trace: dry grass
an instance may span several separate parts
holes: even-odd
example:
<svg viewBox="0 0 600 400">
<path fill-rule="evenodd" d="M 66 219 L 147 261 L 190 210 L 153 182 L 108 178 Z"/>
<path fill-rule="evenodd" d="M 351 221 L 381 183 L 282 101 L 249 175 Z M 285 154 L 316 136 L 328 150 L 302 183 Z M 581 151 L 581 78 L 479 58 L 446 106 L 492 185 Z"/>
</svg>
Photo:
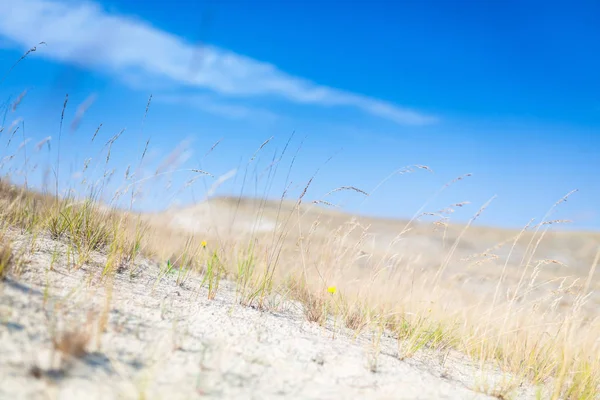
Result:
<svg viewBox="0 0 600 400">
<path fill-rule="evenodd" d="M 127 265 L 136 254 L 143 253 L 167 260 L 165 273 L 178 273 L 178 281 L 184 282 L 187 273 L 203 274 L 203 284 L 209 287 L 209 298 L 216 298 L 220 279 L 227 276 L 237 281 L 241 303 L 267 309 L 265 299 L 285 286 L 294 298 L 302 302 L 306 319 L 323 325 L 328 316 L 342 321 L 343 325 L 358 332 L 369 329 L 389 332 L 397 337 L 400 357 L 410 357 L 422 349 L 457 349 L 480 361 L 483 377 L 490 362 L 519 377 L 520 381 L 552 386 L 553 398 L 583 399 L 597 397 L 599 364 L 595 356 L 597 349 L 596 336 L 597 322 L 581 316 L 581 307 L 593 282 L 593 267 L 584 287 L 564 284 L 547 299 L 525 300 L 541 266 L 532 260 L 526 263 L 513 294 L 506 297 L 492 292 L 491 303 L 470 304 L 450 300 L 457 292 L 439 280 L 440 270 L 419 270 L 393 254 L 372 254 L 365 265 L 362 249 L 369 231 L 354 220 L 331 231 L 326 221 L 316 218 L 305 228 L 310 212 L 297 206 L 285 218 L 288 232 L 273 255 L 273 238 L 268 235 L 254 234 L 254 246 L 242 246 L 243 241 L 217 237 L 205 248 L 201 239 L 165 228 L 157 229 L 150 220 L 137 219 L 126 213 L 108 211 L 92 202 L 77 203 L 19 190 L 2 182 L 3 221 L 8 226 L 33 232 L 45 231 L 68 245 L 72 253 L 73 269 L 84 263 L 92 250 L 108 253 L 105 275 L 126 271 Z M 62 352 L 76 356 L 83 353 L 89 338 L 86 334 L 72 333 L 58 337 L 55 346 Z M 552 305 L 568 292 L 575 293 L 574 307 L 564 310 L 551 309 Z M 2 266 L 11 265 L 10 247 L 5 245 L 2 254 Z M 336 284 L 338 294 L 327 293 L 327 285 Z M 486 388 L 487 393 L 505 393 L 498 388 Z M 324 238 L 320 231 L 332 232 Z M 508 280 L 505 270 L 500 279 Z M 376 358 L 371 363 L 376 371 Z M 274 267 L 273 256 L 279 259 Z"/>
<path fill-rule="evenodd" d="M 68 357 L 83 358 L 87 353 L 87 348 L 91 338 L 89 332 L 81 331 L 69 331 L 61 334 L 54 341 L 54 348 L 62 354 Z"/>
<path fill-rule="evenodd" d="M 14 264 L 14 257 L 12 249 L 9 243 L 7 243 L 3 235 L 0 238 L 0 280 L 4 279 L 9 275 Z"/>
<path fill-rule="evenodd" d="M 199 235 L 169 225 L 165 215 L 142 215 L 101 204 L 95 196 L 81 198 L 36 192 L 11 183 L 6 179 L 0 180 L 0 278 L 10 273 L 15 259 L 9 243 L 10 231 L 16 229 L 30 233 L 34 239 L 28 248 L 35 248 L 35 236 L 45 232 L 66 245 L 71 268 L 78 269 L 87 262 L 94 251 L 106 254 L 103 276 L 108 286 L 112 275 L 128 271 L 134 279 L 133 260 L 142 254 L 165 263 L 163 274 L 177 273 L 177 284 L 184 284 L 189 273 L 202 276 L 202 285 L 208 287 L 208 299 L 216 299 L 221 279 L 228 278 L 237 283 L 238 301 L 244 305 L 265 309 L 276 306 L 272 296 L 283 293 L 302 302 L 307 320 L 325 325 L 329 319 L 358 332 L 369 330 L 381 335 L 385 332 L 397 338 L 400 357 L 407 358 L 424 349 L 457 350 L 478 361 L 483 377 L 492 364 L 512 374 L 513 380 L 504 388 L 484 388 L 488 392 L 504 399 L 513 388 L 523 383 L 547 387 L 552 399 L 591 399 L 600 397 L 599 324 L 598 315 L 590 314 L 585 307 L 598 284 L 594 274 L 599 256 L 590 263 L 587 275 L 563 278 L 546 266 L 560 266 L 560 261 L 535 258 L 546 238 L 557 238 L 548 229 L 555 221 L 545 220 L 542 224 L 524 229 L 518 233 L 474 227 L 470 225 L 485 209 L 484 205 L 467 225 L 459 226 L 448 223 L 446 210 L 432 214 L 443 217 L 432 224 L 418 223 L 418 216 L 400 226 L 375 220 L 351 218 L 341 213 L 320 208 L 317 204 L 334 204 L 325 199 L 306 205 L 303 200 L 314 176 L 296 200 L 238 199 L 220 199 L 216 206 L 235 211 L 231 224 L 249 217 L 254 228 L 264 221 L 273 221 L 276 229 L 265 232 L 250 228 L 245 235 L 227 233 L 226 228 Z M 443 253 L 441 258 L 402 252 L 397 244 L 417 233 L 439 239 Z M 89 332 L 73 331 L 56 337 L 54 347 L 62 353 L 82 357 L 90 340 Z M 121 190 L 112 197 L 136 196 L 145 179 L 133 179 L 128 167 Z M 476 249 L 472 258 L 456 260 L 460 246 L 500 238 L 498 246 Z M 474 290 L 480 285 L 465 286 L 464 274 L 490 280 L 486 290 Z M 179 147 L 156 171 L 154 178 L 161 177 L 182 151 Z M 363 196 L 368 194 L 360 189 L 346 185 L 328 193 L 347 191 Z M 106 143 L 106 166 L 120 133 Z M 511 256 L 517 245 L 525 249 L 516 263 Z M 267 145 L 266 140 L 247 163 L 252 164 Z M 390 231 L 385 243 L 372 232 Z M 494 254 L 501 248 L 510 249 L 507 257 Z M 274 177 L 278 163 L 271 163 L 269 175 Z M 185 171 L 205 175 L 205 171 L 192 169 Z M 377 363 L 374 355 L 371 370 L 376 371 Z M 428 169 L 422 165 L 404 171 Z M 495 261 L 497 269 L 484 269 Z M 139 160 L 145 159 L 147 143 Z M 104 177 L 113 176 L 106 167 Z M 110 309 L 110 295 L 106 302 L 106 310 Z M 328 292 L 328 287 L 336 287 L 335 293 Z"/>
</svg>

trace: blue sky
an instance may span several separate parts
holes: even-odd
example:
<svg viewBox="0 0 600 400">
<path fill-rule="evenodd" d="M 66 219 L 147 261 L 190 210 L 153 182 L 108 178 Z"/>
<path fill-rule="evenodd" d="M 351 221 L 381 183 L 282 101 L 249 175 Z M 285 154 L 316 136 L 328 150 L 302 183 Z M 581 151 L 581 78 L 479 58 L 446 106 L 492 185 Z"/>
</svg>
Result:
<svg viewBox="0 0 600 400">
<path fill-rule="evenodd" d="M 473 175 L 448 188 L 424 209 L 432 212 L 466 200 L 472 204 L 457 210 L 452 220 L 465 221 L 492 196 L 498 196 L 481 217 L 481 223 L 520 228 L 532 218 L 540 218 L 553 203 L 573 189 L 579 190 L 552 218 L 573 219 L 572 229 L 600 229 L 600 48 L 599 3 L 582 1 L 573 6 L 551 2 L 339 1 L 305 2 L 248 1 L 146 2 L 112 0 L 101 2 L 22 0 L 0 3 L 0 77 L 0 115 L 3 173 L 26 169 L 29 184 L 41 183 L 42 165 L 56 167 L 60 118 L 66 93 L 70 94 L 60 141 L 61 161 L 59 168 L 62 188 L 76 186 L 86 159 L 92 158 L 85 176 L 100 178 L 105 170 L 117 170 L 105 193 L 116 191 L 128 165 L 136 169 L 146 141 L 150 137 L 149 153 L 133 180 L 151 176 L 173 149 L 179 149 L 172 169 L 201 168 L 213 174 L 182 191 L 165 188 L 171 178 L 171 188 L 181 188 L 195 173 L 181 171 L 146 180 L 145 197 L 136 206 L 150 210 L 200 199 L 217 178 L 235 169 L 216 193 L 239 192 L 248 160 L 265 139 L 273 137 L 251 164 L 244 192 L 253 195 L 254 177 L 263 176 L 258 186 L 265 189 L 267 176 L 261 174 L 295 131 L 269 192 L 277 197 L 286 185 L 287 168 L 302 141 L 291 175 L 290 196 L 297 195 L 319 167 L 306 199 L 319 199 L 332 188 L 352 185 L 373 194 L 366 200 L 356 193 L 336 193 L 325 200 L 339 203 L 349 210 L 377 216 L 410 217 L 446 182 L 469 172 Z M 413 164 L 428 165 L 435 173 L 417 169 L 414 173 L 393 175 L 383 186 L 373 189 L 394 171 Z M 126 128 L 111 150 L 111 160 L 105 168 L 106 141 Z M 70 129 L 79 105 L 91 103 L 76 130 Z M 25 51 L 43 41 L 35 50 L 4 76 Z M 36 150 L 36 144 L 50 135 L 50 146 Z M 146 120 L 144 114 L 149 95 L 153 100 Z M 100 122 L 102 127 L 93 143 L 90 139 Z M 223 141 L 205 158 L 205 154 L 217 140 Z M 27 90 L 15 110 L 13 104 Z"/>
</svg>

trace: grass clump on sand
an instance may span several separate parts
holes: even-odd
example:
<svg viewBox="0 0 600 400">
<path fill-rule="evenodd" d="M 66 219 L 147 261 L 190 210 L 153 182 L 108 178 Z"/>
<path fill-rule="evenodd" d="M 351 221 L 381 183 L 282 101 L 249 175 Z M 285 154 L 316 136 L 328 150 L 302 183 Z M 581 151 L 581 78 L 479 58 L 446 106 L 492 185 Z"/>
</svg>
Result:
<svg viewBox="0 0 600 400">
<path fill-rule="evenodd" d="M 332 320 L 334 330 L 344 327 L 360 334 L 368 331 L 373 338 L 373 350 L 378 348 L 378 337 L 385 334 L 395 337 L 398 342 L 398 358 L 410 358 L 420 351 L 459 351 L 480 362 L 482 378 L 491 365 L 497 366 L 513 376 L 504 386 L 487 387 L 484 379 L 479 390 L 501 397 L 508 395 L 525 383 L 549 387 L 550 398 L 591 399 L 598 395 L 600 365 L 594 355 L 597 350 L 593 333 L 598 326 L 582 317 L 581 309 L 593 283 L 594 264 L 584 287 L 562 285 L 553 297 L 523 302 L 536 283 L 541 267 L 531 256 L 525 262 L 513 294 L 504 299 L 496 293 L 485 308 L 482 299 L 477 307 L 458 304 L 452 299 L 457 293 L 441 280 L 463 232 L 458 235 L 456 241 L 437 270 L 425 271 L 405 262 L 393 250 L 369 254 L 367 261 L 364 249 L 369 237 L 369 229 L 353 221 L 336 226 L 322 210 L 315 213 L 315 206 L 301 206 L 300 201 L 286 210 L 283 201 L 269 205 L 266 200 L 252 208 L 258 221 L 274 216 L 280 229 L 270 234 L 253 233 L 243 237 L 216 236 L 207 241 L 163 225 L 152 218 L 105 206 L 93 199 L 58 198 L 21 189 L 3 181 L 0 190 L 3 225 L 36 235 L 45 235 L 66 244 L 73 268 L 80 268 L 98 252 L 107 255 L 103 276 L 124 272 L 140 253 L 164 261 L 164 274 L 177 274 L 177 285 L 184 284 L 190 274 L 200 274 L 202 285 L 208 288 L 208 299 L 216 299 L 222 278 L 230 278 L 236 283 L 238 303 L 260 309 L 277 309 L 281 302 L 273 301 L 274 296 L 284 295 L 301 303 L 307 320 L 325 326 Z M 0 252 L 0 276 L 6 276 L 14 264 L 14 257 L 4 236 Z M 575 293 L 573 308 L 565 310 L 551 309 L 552 303 L 568 292 Z M 532 251 L 545 234 L 541 232 L 529 236 Z M 377 372 L 377 350 L 369 361 L 371 371 Z M 498 278 L 498 288 L 511 271 L 506 268 Z"/>
<path fill-rule="evenodd" d="M 14 264 L 14 257 L 12 249 L 9 243 L 8 244 L 4 236 L 5 235 L 0 235 L 0 280 L 5 279 L 11 271 Z"/>
<path fill-rule="evenodd" d="M 230 210 L 234 215 L 228 222 L 199 234 L 171 224 L 172 216 L 135 212 L 131 206 L 145 184 L 178 174 L 190 174 L 184 188 L 213 175 L 196 168 L 175 168 L 184 150 L 178 146 L 149 176 L 141 177 L 140 168 L 126 167 L 123 184 L 106 201 L 106 181 L 116 173 L 109 166 L 110 154 L 117 149 L 120 132 L 105 143 L 101 186 L 90 185 L 77 193 L 95 193 L 91 196 L 64 195 L 36 192 L 22 183 L 12 184 L 6 176 L 0 182 L 0 279 L 12 273 L 17 261 L 9 241 L 15 230 L 30 236 L 29 251 L 34 252 L 36 238 L 45 235 L 65 245 L 70 267 L 76 271 L 100 253 L 105 257 L 101 275 L 108 286 L 113 276 L 128 270 L 135 280 L 135 259 L 141 255 L 155 259 L 164 265 L 156 280 L 176 273 L 176 285 L 184 285 L 191 274 L 199 275 L 202 286 L 208 288 L 208 300 L 218 297 L 222 278 L 235 281 L 237 303 L 263 310 L 277 310 L 289 297 L 301 303 L 306 320 L 337 330 L 345 328 L 358 334 L 369 332 L 374 350 L 369 369 L 376 373 L 379 341 L 386 334 L 398 341 L 398 358 L 409 358 L 421 351 L 459 351 L 478 363 L 483 378 L 491 366 L 500 368 L 512 378 L 501 388 L 481 386 L 482 390 L 503 399 L 522 384 L 543 386 L 551 399 L 591 399 L 600 397 L 599 319 L 585 307 L 598 284 L 594 273 L 599 256 L 592 261 L 589 272 L 576 278 L 562 277 L 544 267 L 557 264 L 550 261 L 534 258 L 554 222 L 546 219 L 533 228 L 528 226 L 511 239 L 503 236 L 499 242 L 513 246 L 496 268 L 484 271 L 482 265 L 502 257 L 493 253 L 495 248 L 478 249 L 481 260 L 474 262 L 467 258 L 456 260 L 461 244 L 494 233 L 471 225 L 488 206 L 483 205 L 466 225 L 459 226 L 448 223 L 448 209 L 433 213 L 419 211 L 409 222 L 386 224 L 386 243 L 376 234 L 378 221 L 350 217 L 327 208 L 335 205 L 330 196 L 344 192 L 363 197 L 371 194 L 350 185 L 334 189 L 321 198 L 307 203 L 306 196 L 316 175 L 311 176 L 293 201 L 288 198 L 289 177 L 296 155 L 292 157 L 286 179 L 286 188 L 278 200 L 266 199 L 292 138 L 281 152 L 275 152 L 266 169 L 258 171 L 257 163 L 270 141 L 262 143 L 246 164 L 242 183 L 264 184 L 265 189 L 251 200 L 243 196 L 213 199 L 206 204 L 216 211 Z M 405 240 L 411 240 L 412 235 L 429 235 L 441 243 L 442 255 L 412 254 L 398 246 Z M 85 336 L 56 339 L 57 350 L 82 355 L 89 339 Z M 465 275 L 476 275 L 489 289 L 478 292 Z M 431 171 L 428 167 L 417 165 L 396 172 Z M 525 250 L 520 260 L 515 261 L 512 252 L 518 245 Z M 148 140 L 136 164 L 142 165 L 148 148 Z M 426 215 L 438 218 L 431 224 L 419 221 Z M 242 233 L 229 229 L 244 224 L 249 227 Z M 21 176 L 27 176 L 30 163 L 22 166 Z M 173 195 L 173 187 L 155 192 Z M 128 207 L 111 199 L 129 199 Z M 208 192 L 213 192 L 222 181 L 218 178 Z M 445 185 L 441 190 L 467 177 L 463 176 Z M 105 315 L 111 309 L 108 296 Z M 78 343 L 74 351 L 66 343 Z M 268 221 L 270 229 L 259 228 Z M 109 324 L 106 315 L 101 325 Z M 83 171 L 89 171 L 87 160 Z"/>
</svg>

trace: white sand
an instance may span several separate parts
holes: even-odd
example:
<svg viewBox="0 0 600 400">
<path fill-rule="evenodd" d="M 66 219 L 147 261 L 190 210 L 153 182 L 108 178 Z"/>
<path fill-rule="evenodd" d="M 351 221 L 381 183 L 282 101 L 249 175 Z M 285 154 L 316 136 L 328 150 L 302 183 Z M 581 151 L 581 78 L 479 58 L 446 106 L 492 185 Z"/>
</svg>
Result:
<svg viewBox="0 0 600 400">
<path fill-rule="evenodd" d="M 403 361 L 397 358 L 398 343 L 390 337 L 382 337 L 374 370 L 374 346 L 368 333 L 356 339 L 337 328 L 334 339 L 331 327 L 325 328 L 306 320 L 298 303 L 286 302 L 274 311 L 261 311 L 235 303 L 235 284 L 223 281 L 215 300 L 207 300 L 206 289 L 199 289 L 199 277 L 192 277 L 182 286 L 177 286 L 171 274 L 157 284 L 158 266 L 147 261 L 139 262 L 139 274 L 131 279 L 128 272 L 117 275 L 111 300 L 107 331 L 101 335 L 99 348 L 94 337 L 88 349 L 88 355 L 59 371 L 57 359 L 51 366 L 51 344 L 49 327 L 54 324 L 82 323 L 89 309 L 100 313 L 106 305 L 105 285 L 100 279 L 104 259 L 98 254 L 92 263 L 77 271 L 68 271 L 62 256 L 53 271 L 48 271 L 54 249 L 64 255 L 65 247 L 47 238 L 41 238 L 23 276 L 0 283 L 0 399 L 103 399 L 126 398 L 170 399 L 211 398 L 236 399 L 474 399 L 493 398 L 471 389 L 478 383 L 478 368 L 470 365 L 460 354 L 425 352 Z M 503 377 L 496 373 L 485 377 L 488 384 L 498 383 Z M 42 376 L 37 378 L 28 373 L 35 364 L 43 370 Z M 520 391 L 515 398 L 530 398 L 533 393 Z M 50 297 L 44 306 L 44 292 Z"/>
</svg>

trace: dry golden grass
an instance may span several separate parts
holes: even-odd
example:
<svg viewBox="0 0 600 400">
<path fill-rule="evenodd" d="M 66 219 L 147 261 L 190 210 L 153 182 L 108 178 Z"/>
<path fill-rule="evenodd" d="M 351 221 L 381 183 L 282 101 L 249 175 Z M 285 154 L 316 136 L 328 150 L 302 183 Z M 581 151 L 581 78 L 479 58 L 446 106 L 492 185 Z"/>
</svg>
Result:
<svg viewBox="0 0 600 400">
<path fill-rule="evenodd" d="M 184 278 L 187 273 L 203 274 L 206 284 L 212 287 L 212 299 L 218 293 L 218 280 L 228 277 L 238 282 L 241 303 L 266 308 L 265 298 L 285 287 L 292 297 L 302 302 L 307 320 L 322 323 L 327 315 L 340 320 L 346 326 L 357 331 L 368 329 L 387 330 L 398 338 L 400 353 L 407 358 L 424 348 L 454 348 L 480 361 L 482 375 L 490 362 L 512 373 L 524 382 L 552 386 L 553 398 L 593 398 L 598 395 L 599 371 L 597 334 L 599 330 L 597 316 L 582 315 L 582 306 L 595 282 L 594 273 L 597 257 L 582 285 L 564 282 L 544 298 L 527 299 L 544 263 L 536 263 L 531 255 L 520 271 L 505 265 L 497 278 L 493 292 L 466 297 L 452 280 L 457 278 L 442 270 L 450 265 L 443 261 L 433 270 L 405 260 L 391 251 L 373 251 L 366 259 L 364 249 L 370 231 L 357 220 L 344 219 L 342 215 L 285 203 L 258 202 L 244 205 L 247 214 L 262 218 L 277 215 L 285 231 L 249 234 L 245 237 L 220 235 L 197 237 L 164 225 L 162 220 L 108 209 L 93 202 L 78 203 L 18 189 L 3 181 L 1 192 L 3 229 L 18 228 L 33 232 L 44 230 L 73 248 L 73 268 L 78 268 L 90 252 L 100 250 L 108 253 L 105 275 L 125 271 L 132 258 L 141 253 L 169 261 L 170 267 Z M 73 354 L 83 353 L 87 335 L 68 335 L 57 341 L 57 348 Z M 523 233 L 515 239 L 535 244 L 539 236 Z M 570 306 L 561 308 L 556 307 L 567 293 L 575 297 Z M 507 282 L 513 284 L 513 292 L 503 293 Z M 327 287 L 336 286 L 336 293 L 327 293 Z"/>
<path fill-rule="evenodd" d="M 272 296 L 283 294 L 302 302 L 307 320 L 323 324 L 328 318 L 358 332 L 368 330 L 397 337 L 400 357 L 410 357 L 422 349 L 457 350 L 479 362 L 482 377 L 493 364 L 512 374 L 514 378 L 506 387 L 481 389 L 504 399 L 520 383 L 545 386 L 553 399 L 591 399 L 600 397 L 599 323 L 596 269 L 598 262 L 600 235 L 593 233 L 553 233 L 547 229 L 558 222 L 548 220 L 517 232 L 471 225 L 486 208 L 485 204 L 466 225 L 450 224 L 446 209 L 429 215 L 438 218 L 432 223 L 419 222 L 422 210 L 411 221 L 387 221 L 382 219 L 353 217 L 326 207 L 333 204 L 325 198 L 306 205 L 304 200 L 311 178 L 297 200 L 279 199 L 214 198 L 206 204 L 214 220 L 197 220 L 198 232 L 172 222 L 180 215 L 194 222 L 194 209 L 142 215 L 102 204 L 95 198 L 59 197 L 55 194 L 39 193 L 0 179 L 0 276 L 13 275 L 14 258 L 7 238 L 14 229 L 32 233 L 34 248 L 36 234 L 45 233 L 67 245 L 71 269 L 83 266 L 95 251 L 106 254 L 103 276 L 108 287 L 114 274 L 126 272 L 134 276 L 133 262 L 140 254 L 164 262 L 163 274 L 176 273 L 178 284 L 183 284 L 189 274 L 199 274 L 211 300 L 218 295 L 220 279 L 227 278 L 236 282 L 239 304 L 264 309 L 277 306 Z M 131 203 L 146 180 L 163 176 L 183 151 L 179 146 L 149 178 L 134 180 L 128 166 L 123 186 L 112 198 L 131 196 Z M 68 355 L 83 356 L 91 336 L 76 331 L 56 338 L 55 348 Z M 580 261 L 589 267 L 571 271 L 558 260 L 536 257 L 550 249 L 575 248 Z M 417 247 L 401 247 L 415 238 L 435 243 L 441 254 L 429 254 Z M 114 174 L 107 166 L 120 133 L 107 141 L 104 179 Z M 361 197 L 368 193 L 348 185 L 328 192 L 348 191 Z M 99 323 L 101 333 L 111 303 L 108 295 L 104 314 Z M 252 163 L 269 142 L 262 143 L 248 163 Z M 208 172 L 190 168 L 189 172 L 208 177 Z M 148 146 L 147 141 L 139 162 L 144 159 Z M 266 221 L 272 229 L 258 229 Z M 428 169 L 424 165 L 405 170 Z"/>
<path fill-rule="evenodd" d="M 61 334 L 59 337 L 55 338 L 54 344 L 54 348 L 67 357 L 81 358 L 87 354 L 87 347 L 90 341 L 90 335 L 88 332 L 80 331 L 69 331 Z"/>
<path fill-rule="evenodd" d="M 293 285 L 295 297 L 304 303 L 306 316 L 310 321 L 323 322 L 323 312 L 339 316 L 346 325 L 357 330 L 370 326 L 381 326 L 397 335 L 403 354 L 408 357 L 423 348 L 455 348 L 480 361 L 483 376 L 490 362 L 514 374 L 519 381 L 553 386 L 553 398 L 595 398 L 598 393 L 598 316 L 582 311 L 592 285 L 596 260 L 592 260 L 588 274 L 583 276 L 586 286 L 577 285 L 577 278 L 560 280 L 556 271 L 543 271 L 543 266 L 560 264 L 551 260 L 537 260 L 534 256 L 541 246 L 537 243 L 547 235 L 541 228 L 537 234 L 529 232 L 506 232 L 513 242 L 523 243 L 528 251 L 520 265 L 505 265 L 487 275 L 493 280 L 485 293 L 461 293 L 460 281 L 447 270 L 449 262 L 431 270 L 412 262 L 404 262 L 399 255 L 384 251 L 370 254 L 366 263 L 362 249 L 368 240 L 368 230 L 357 221 L 348 221 L 344 226 L 335 221 L 338 216 L 322 212 L 310 215 L 312 211 L 299 207 L 294 210 L 286 220 L 286 237 L 280 248 L 276 282 L 305 282 L 300 289 Z M 254 250 L 255 274 L 259 275 L 269 261 L 260 255 L 268 252 L 270 244 L 267 236 L 256 234 L 259 243 Z M 337 307 L 330 307 L 325 289 L 333 283 L 338 288 Z M 254 215 L 276 214 L 277 202 L 264 206 L 258 203 Z M 502 232 L 476 227 L 474 236 L 501 236 Z M 468 236 L 464 227 L 454 236 L 456 243 Z M 236 243 L 223 245 L 224 253 L 231 255 Z M 500 392 L 507 392 L 521 382 L 512 382 Z M 496 388 L 488 391 L 501 397 Z M 546 285 L 548 289 L 545 293 L 538 290 Z M 552 280 L 559 282 L 551 286 Z"/>
<path fill-rule="evenodd" d="M 14 262 L 14 258 L 12 249 L 9 243 L 5 242 L 4 234 L 0 238 L 0 280 L 4 279 L 11 271 Z"/>
</svg>

